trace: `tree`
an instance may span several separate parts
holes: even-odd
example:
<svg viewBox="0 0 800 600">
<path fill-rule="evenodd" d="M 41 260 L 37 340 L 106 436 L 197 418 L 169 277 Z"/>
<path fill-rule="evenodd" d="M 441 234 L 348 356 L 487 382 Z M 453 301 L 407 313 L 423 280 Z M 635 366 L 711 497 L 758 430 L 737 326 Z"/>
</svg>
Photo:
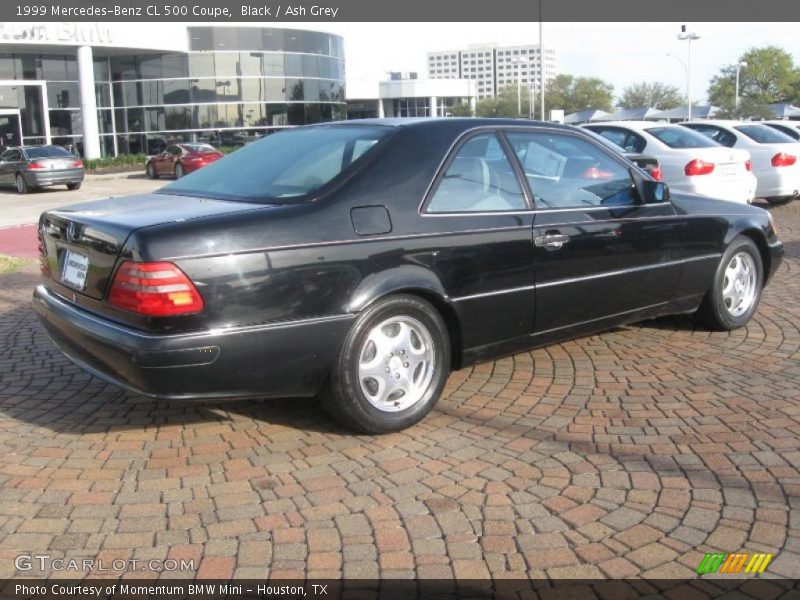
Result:
<svg viewBox="0 0 800 600">
<path fill-rule="evenodd" d="M 563 109 L 568 114 L 592 108 L 611 111 L 613 102 L 613 85 L 593 77 L 577 77 L 567 74 L 559 74 L 547 84 L 545 91 L 545 107 L 555 109 Z"/>
<path fill-rule="evenodd" d="M 461 103 L 452 108 L 446 110 L 454 117 L 469 117 L 473 116 L 473 113 L 469 103 Z"/>
<path fill-rule="evenodd" d="M 772 115 L 767 108 L 767 104 L 800 101 L 800 70 L 796 67 L 790 54 L 777 46 L 768 46 L 761 48 L 753 48 L 741 56 L 738 63 L 747 63 L 740 68 L 740 84 L 739 89 L 740 101 L 739 110 L 736 109 L 735 95 L 736 64 L 728 65 L 721 68 L 719 74 L 712 78 L 708 92 L 708 97 L 711 104 L 721 107 L 724 115 L 736 118 L 764 116 Z"/>
<path fill-rule="evenodd" d="M 626 109 L 644 107 L 651 107 L 655 109 L 666 110 L 675 108 L 685 103 L 685 98 L 682 96 L 677 87 L 656 82 L 652 83 L 644 82 L 639 82 L 631 85 L 625 88 L 620 99 L 620 106 Z"/>
<path fill-rule="evenodd" d="M 518 108 L 518 89 L 516 85 L 509 85 L 500 89 L 495 97 L 490 97 L 479 101 L 476 106 L 476 116 L 483 117 L 493 117 L 497 118 L 504 117 L 510 118 L 523 117 L 527 118 L 529 114 L 529 89 L 525 86 L 522 87 L 520 96 L 521 102 L 521 112 Z"/>
</svg>

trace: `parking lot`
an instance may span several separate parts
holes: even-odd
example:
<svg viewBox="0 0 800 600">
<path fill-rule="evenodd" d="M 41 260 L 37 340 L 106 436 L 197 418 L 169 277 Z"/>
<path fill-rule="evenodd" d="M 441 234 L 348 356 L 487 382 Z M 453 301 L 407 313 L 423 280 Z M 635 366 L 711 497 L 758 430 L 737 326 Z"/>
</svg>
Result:
<svg viewBox="0 0 800 600">
<path fill-rule="evenodd" d="M 750 326 L 727 334 L 698 330 L 688 318 L 666 318 L 520 354 L 453 373 L 438 408 L 420 424 L 399 434 L 357 437 L 331 423 L 314 400 L 244 401 L 214 405 L 157 402 L 110 386 L 74 367 L 51 346 L 28 305 L 37 274 L 34 261 L 0 277 L 0 510 L 0 577 L 49 574 L 53 571 L 15 571 L 14 558 L 23 552 L 70 558 L 191 560 L 195 568 L 168 576 L 230 577 L 406 577 L 693 578 L 705 552 L 774 552 L 764 576 L 796 579 L 800 566 L 800 203 L 772 209 L 788 254 Z M 774 595 L 782 583 L 760 579 L 752 593 Z"/>
</svg>

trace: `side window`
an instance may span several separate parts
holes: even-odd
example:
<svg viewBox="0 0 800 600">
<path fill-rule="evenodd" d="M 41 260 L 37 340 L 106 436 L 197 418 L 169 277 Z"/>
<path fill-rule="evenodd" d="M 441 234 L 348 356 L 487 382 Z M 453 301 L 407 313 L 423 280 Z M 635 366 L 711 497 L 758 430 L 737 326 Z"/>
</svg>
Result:
<svg viewBox="0 0 800 600">
<path fill-rule="evenodd" d="M 622 130 L 614 129 L 592 129 L 594 131 L 621 148 L 624 148 L 625 143 L 626 139 L 626 134 Z"/>
<path fill-rule="evenodd" d="M 733 147 L 736 142 L 736 137 L 726 130 L 712 126 L 692 126 L 690 128 L 706 136 L 720 144 L 727 147 Z"/>
<path fill-rule="evenodd" d="M 440 181 L 426 209 L 427 213 L 497 212 L 527 210 L 527 204 L 519 181 L 513 167 L 498 138 L 493 132 L 474 136 L 461 146 Z"/>
<path fill-rule="evenodd" d="M 550 209 L 604 206 L 628 206 L 636 203 L 633 183 L 628 169 L 590 141 L 570 135 L 545 132 L 508 132 L 507 136 L 522 164 L 533 193 L 536 209 Z"/>
<path fill-rule="evenodd" d="M 646 140 L 641 136 L 631 131 L 628 134 L 623 147 L 626 152 L 637 153 L 642 153 L 646 146 Z"/>
</svg>

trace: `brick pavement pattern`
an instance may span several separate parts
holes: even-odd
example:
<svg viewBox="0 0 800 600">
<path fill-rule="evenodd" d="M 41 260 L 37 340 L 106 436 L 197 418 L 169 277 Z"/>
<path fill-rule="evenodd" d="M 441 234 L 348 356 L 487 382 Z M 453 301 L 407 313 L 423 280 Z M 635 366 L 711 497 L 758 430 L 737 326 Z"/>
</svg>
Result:
<svg viewBox="0 0 800 600">
<path fill-rule="evenodd" d="M 176 574 L 183 577 L 525 577 L 691 577 L 705 552 L 759 551 L 776 553 L 766 576 L 795 578 L 800 572 L 800 203 L 773 209 L 789 254 L 748 328 L 725 334 L 696 329 L 688 318 L 665 318 L 520 354 L 453 373 L 437 410 L 409 431 L 380 437 L 352 435 L 328 421 L 314 400 L 227 403 L 214 405 L 162 403 L 122 391 L 76 369 L 51 346 L 29 306 L 36 275 L 34 266 L 0 279 L 0 578 L 16 575 L 12 558 L 24 550 L 68 558 L 193 559 L 197 570 Z"/>
</svg>

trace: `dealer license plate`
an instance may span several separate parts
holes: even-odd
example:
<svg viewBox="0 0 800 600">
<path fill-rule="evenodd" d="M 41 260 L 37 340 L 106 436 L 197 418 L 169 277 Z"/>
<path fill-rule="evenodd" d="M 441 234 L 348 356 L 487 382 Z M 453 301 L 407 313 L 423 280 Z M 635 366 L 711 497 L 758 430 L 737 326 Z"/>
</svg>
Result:
<svg viewBox="0 0 800 600">
<path fill-rule="evenodd" d="M 76 289 L 81 290 L 85 288 L 87 274 L 89 265 L 88 256 L 73 251 L 67 250 L 64 262 L 62 274 L 62 282 Z"/>
</svg>

